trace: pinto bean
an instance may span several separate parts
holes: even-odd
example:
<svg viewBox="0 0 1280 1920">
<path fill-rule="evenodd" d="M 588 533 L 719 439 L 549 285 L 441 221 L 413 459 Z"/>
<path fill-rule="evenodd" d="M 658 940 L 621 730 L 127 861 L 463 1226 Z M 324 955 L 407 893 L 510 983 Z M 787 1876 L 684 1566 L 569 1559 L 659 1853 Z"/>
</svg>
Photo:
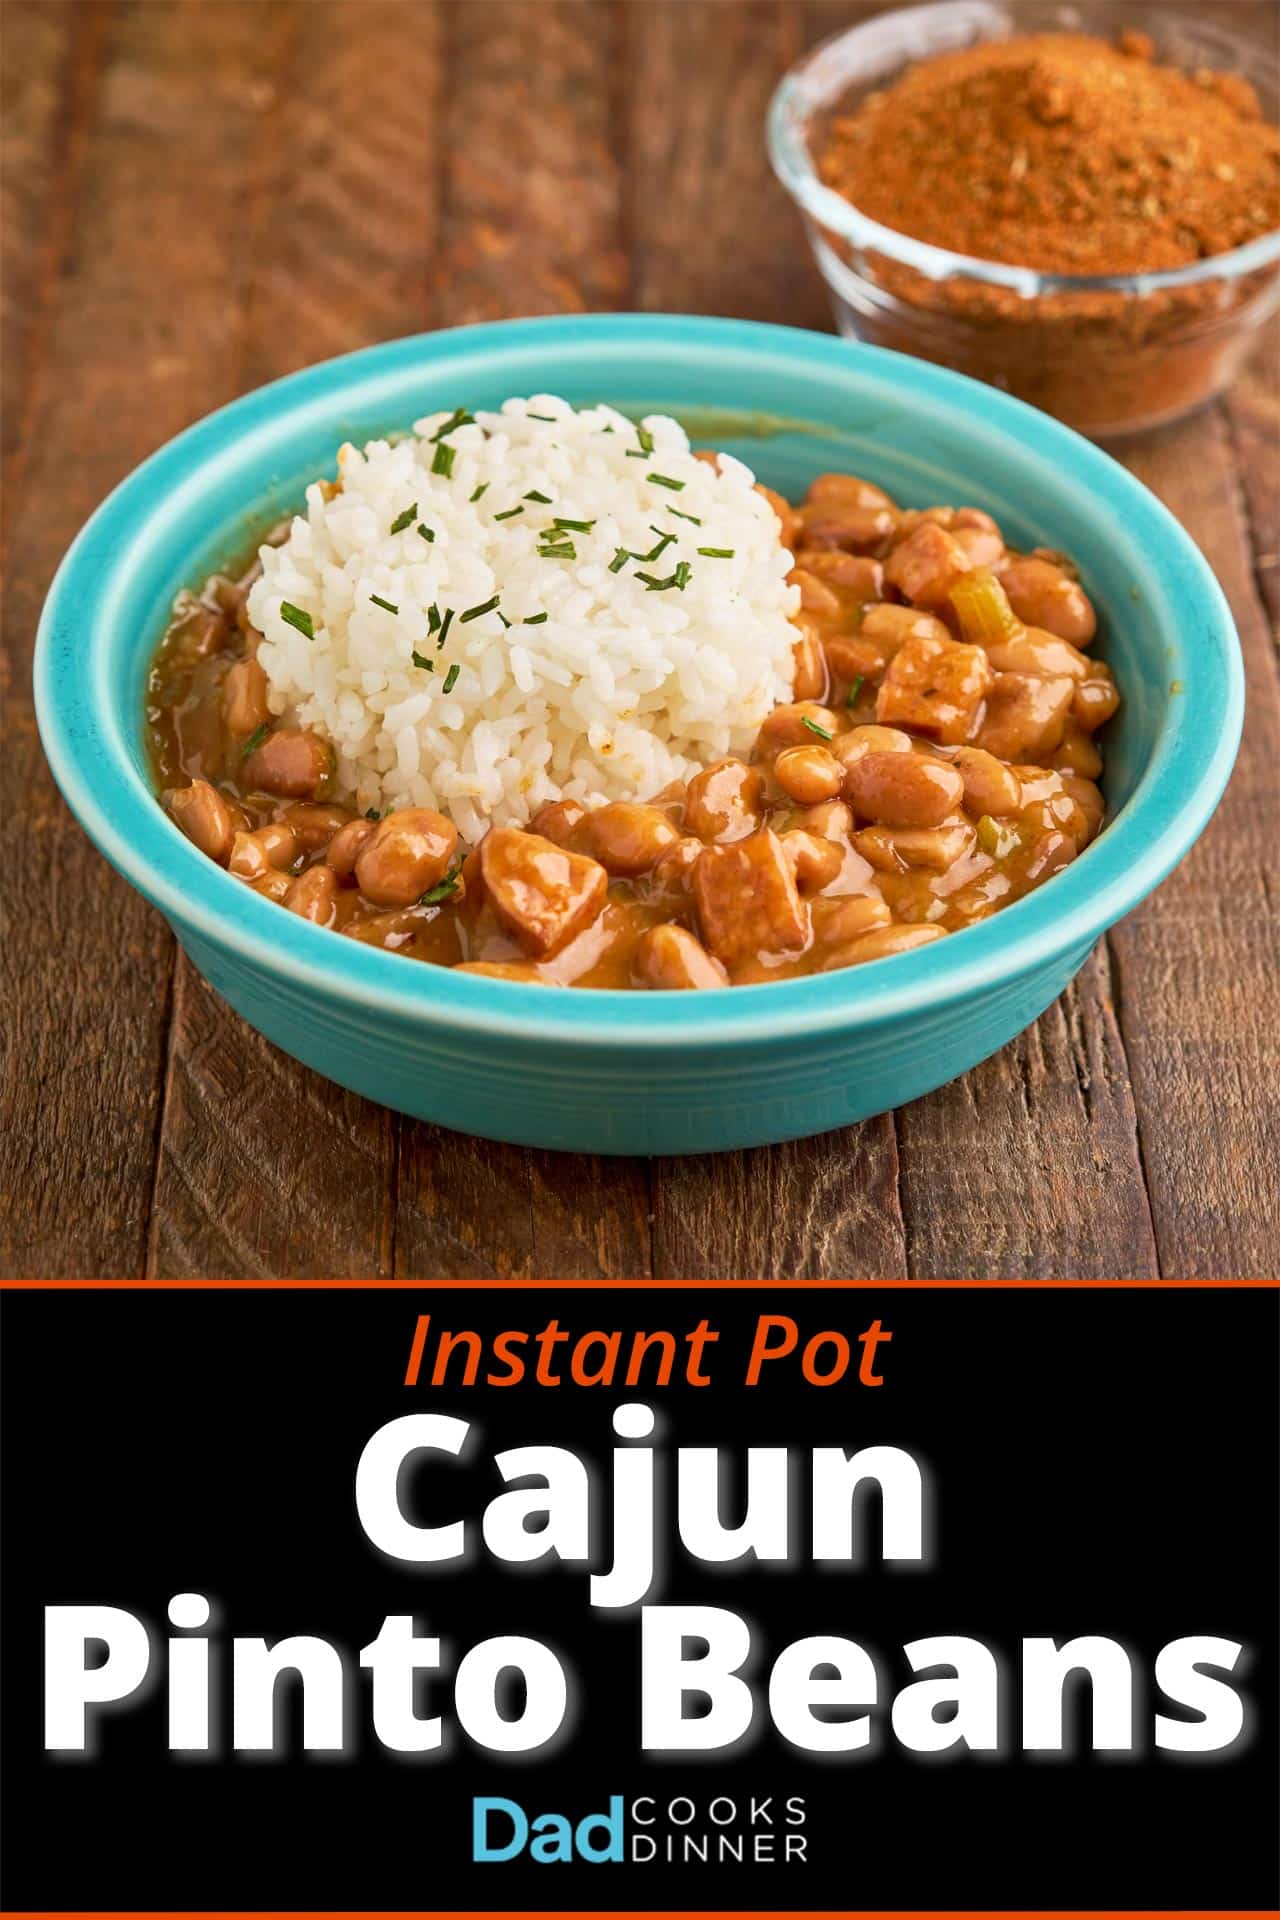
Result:
<svg viewBox="0 0 1280 1920">
<path fill-rule="evenodd" d="M 1061 776 L 1065 790 L 1070 794 L 1086 821 L 1087 838 L 1092 839 L 1098 832 L 1105 816 L 1105 804 L 1102 794 L 1092 778 L 1065 773 Z"/>
<path fill-rule="evenodd" d="M 723 964 L 708 953 L 692 933 L 676 925 L 664 924 L 649 929 L 637 944 L 633 964 L 634 975 L 639 984 L 652 989 L 677 990 L 718 988 L 728 985 L 728 976 Z"/>
<path fill-rule="evenodd" d="M 572 843 L 577 829 L 586 817 L 587 810 L 577 802 L 568 799 L 545 803 L 530 823 L 530 831 L 565 847 Z"/>
<path fill-rule="evenodd" d="M 831 752 L 844 769 L 847 778 L 849 769 L 868 754 L 879 752 L 912 753 L 913 745 L 910 735 L 898 728 L 869 723 L 855 726 L 832 742 Z"/>
<path fill-rule="evenodd" d="M 798 889 L 803 893 L 817 893 L 834 881 L 840 873 L 844 863 L 845 849 L 835 842 L 810 833 L 802 829 L 791 829 L 779 836 L 783 852 L 794 872 Z"/>
<path fill-rule="evenodd" d="M 879 561 L 864 555 L 857 555 L 838 550 L 820 550 L 803 553 L 800 565 L 842 595 L 845 600 L 861 603 L 879 602 L 883 594 L 883 570 Z"/>
<path fill-rule="evenodd" d="M 268 869 L 246 882 L 251 889 L 278 904 L 284 904 L 293 884 L 288 874 L 272 869 Z"/>
<path fill-rule="evenodd" d="M 652 870 L 650 881 L 655 894 L 660 897 L 669 898 L 688 896 L 691 891 L 693 866 L 705 845 L 701 839 L 688 835 L 678 840 L 661 855 Z"/>
<path fill-rule="evenodd" d="M 995 568 L 1003 559 L 1006 551 L 1003 539 L 994 522 L 984 525 L 961 520 L 961 514 L 976 510 L 961 509 L 957 511 L 950 530 L 952 538 L 966 555 L 972 568 Z M 990 517 L 983 515 L 981 520 L 989 521 Z"/>
<path fill-rule="evenodd" d="M 708 842 L 725 843 L 743 838 L 759 825 L 764 809 L 762 776 L 758 770 L 737 759 L 724 759 L 705 768 L 689 782 L 685 818 L 687 830 Z"/>
<path fill-rule="evenodd" d="M 965 821 L 955 821 L 931 828 L 902 828 L 874 827 L 859 832 L 854 839 L 855 849 L 873 866 L 884 872 L 901 872 L 910 867 L 920 867 L 944 873 L 976 845 L 976 830 Z"/>
<path fill-rule="evenodd" d="M 277 728 L 245 760 L 242 777 L 247 785 L 283 796 L 302 798 L 313 797 L 331 776 L 330 749 L 319 736 L 303 728 Z"/>
<path fill-rule="evenodd" d="M 207 780 L 195 779 L 188 788 L 167 790 L 163 796 L 163 804 L 175 823 L 200 851 L 221 865 L 226 866 L 231 852 L 236 829 L 231 807 L 223 796 Z"/>
<path fill-rule="evenodd" d="M 260 726 L 269 722 L 272 717 L 267 698 L 269 683 L 265 672 L 255 657 L 239 659 L 228 670 L 223 681 L 221 699 L 223 720 L 228 732 L 238 740 L 247 739 Z"/>
<path fill-rule="evenodd" d="M 330 842 L 326 854 L 326 863 L 339 880 L 348 880 L 354 875 L 357 858 L 374 831 L 374 823 L 360 818 L 351 820 L 336 833 Z"/>
<path fill-rule="evenodd" d="M 852 817 L 850 809 L 843 800 L 829 800 L 804 809 L 794 817 L 792 825 L 825 839 L 840 841 L 846 839 L 852 829 Z"/>
<path fill-rule="evenodd" d="M 789 583 L 800 590 L 800 604 L 805 613 L 830 616 L 840 612 L 840 599 L 835 591 L 813 573 L 802 567 L 795 567 L 787 577 Z"/>
<path fill-rule="evenodd" d="M 280 871 L 290 866 L 298 856 L 298 843 L 292 828 L 283 822 L 270 822 L 254 831 L 236 832 L 229 860 L 230 870 L 238 876 L 250 880 L 258 879 L 270 869 Z"/>
<path fill-rule="evenodd" d="M 509 961 L 501 962 L 468 961 L 457 963 L 452 970 L 456 972 L 484 977 L 504 979 L 529 984 L 556 985 L 543 974 L 537 964 L 530 962 Z"/>
<path fill-rule="evenodd" d="M 608 876 L 603 866 L 593 859 L 568 851 L 541 837 L 512 827 L 492 828 L 480 843 L 480 860 L 485 892 L 504 928 L 531 957 L 544 960 L 558 952 L 596 919 L 607 898 Z"/>
<path fill-rule="evenodd" d="M 1062 739 L 1052 757 L 1056 769 L 1081 775 L 1091 780 L 1097 778 L 1102 770 L 1102 757 L 1090 733 L 1086 732 L 1070 714 L 1064 726 Z"/>
<path fill-rule="evenodd" d="M 961 747 L 957 753 L 953 764 L 961 775 L 964 788 L 964 803 L 967 810 L 976 816 L 987 815 L 997 818 L 1006 817 L 1017 812 L 1022 802 L 1021 784 L 1012 769 L 981 748 Z"/>
<path fill-rule="evenodd" d="M 1083 683 L 1096 670 L 1087 657 L 1071 644 L 1042 629 L 1026 628 L 1024 632 L 1006 640 L 988 645 L 987 652 L 991 665 L 996 671 L 1020 673 L 1044 678 L 1065 675 Z"/>
<path fill-rule="evenodd" d="M 761 726 L 757 739 L 757 751 L 762 760 L 771 761 L 787 747 L 812 745 L 824 735 L 830 739 L 839 733 L 840 719 L 830 708 L 808 701 L 776 706 Z"/>
<path fill-rule="evenodd" d="M 799 746 L 786 749 L 780 753 L 774 765 L 774 775 L 786 795 L 800 804 L 807 806 L 838 797 L 844 778 L 844 770 L 841 764 L 827 748 L 815 742 L 812 746 Z"/>
<path fill-rule="evenodd" d="M 835 970 L 913 950 L 931 943 L 944 936 L 946 930 L 932 924 L 895 924 L 873 930 L 834 949 L 823 962 L 822 971 Z"/>
<path fill-rule="evenodd" d="M 894 530 L 900 513 L 894 501 L 881 488 L 856 476 L 832 473 L 817 476 L 810 486 L 801 513 L 806 541 L 815 545 L 837 546 L 850 551 L 874 551 L 883 545 Z"/>
<path fill-rule="evenodd" d="M 891 924 L 891 912 L 886 902 L 877 894 L 818 898 L 812 902 L 811 912 L 815 941 L 819 946 L 828 949 L 840 946 L 866 933 Z"/>
<path fill-rule="evenodd" d="M 581 833 L 584 849 L 600 862 L 610 874 L 632 876 L 650 871 L 662 853 L 681 839 L 680 831 L 667 814 L 657 807 L 617 801 L 591 810 L 582 824 Z"/>
<path fill-rule="evenodd" d="M 906 607 L 891 603 L 882 603 L 868 608 L 863 616 L 859 631 L 861 639 L 876 644 L 884 659 L 889 659 L 907 640 L 916 639 L 950 642 L 953 637 L 946 625 L 934 615 L 913 607 Z"/>
<path fill-rule="evenodd" d="M 290 825 L 294 832 L 301 850 L 310 853 L 327 847 L 340 829 L 352 820 L 349 808 L 325 803 L 298 802 L 287 805 L 278 810 L 278 818 Z"/>
<path fill-rule="evenodd" d="M 1073 719 L 1088 732 L 1094 732 L 1112 718 L 1119 706 L 1119 695 L 1114 682 L 1108 673 L 1105 677 L 1098 676 L 1096 665 L 1091 676 L 1077 683 L 1073 697 L 1071 710 Z"/>
<path fill-rule="evenodd" d="M 1029 885 L 1039 884 L 1061 870 L 1075 858 L 1079 849 L 1074 838 L 1064 830 L 1043 834 L 1033 845 L 1030 858 L 1025 869 L 1025 878 Z"/>
<path fill-rule="evenodd" d="M 452 821 L 428 808 L 407 808 L 394 811 L 374 826 L 355 859 L 355 874 L 361 893 L 374 904 L 390 907 L 407 907 L 444 878 L 454 854 L 458 835 Z"/>
<path fill-rule="evenodd" d="M 1095 611 L 1084 589 L 1061 567 L 1040 556 L 1011 556 L 996 570 L 1015 614 L 1027 625 L 1041 628 L 1078 647 L 1086 647 L 1095 636 L 1097 624 Z"/>
<path fill-rule="evenodd" d="M 322 863 L 308 868 L 292 880 L 282 901 L 286 908 L 313 923 L 323 927 L 330 927 L 335 920 L 337 881 L 332 869 Z"/>
<path fill-rule="evenodd" d="M 810 622 L 806 620 L 804 624 L 807 629 L 794 643 L 792 649 L 794 666 L 793 693 L 797 700 L 824 701 L 829 689 L 829 674 L 827 657 L 822 644 Z"/>
<path fill-rule="evenodd" d="M 845 774 L 845 794 L 857 814 L 875 824 L 901 828 L 936 827 L 961 805 L 964 794 L 964 779 L 954 766 L 913 753 L 882 752 L 867 754 L 853 764 Z"/>
</svg>

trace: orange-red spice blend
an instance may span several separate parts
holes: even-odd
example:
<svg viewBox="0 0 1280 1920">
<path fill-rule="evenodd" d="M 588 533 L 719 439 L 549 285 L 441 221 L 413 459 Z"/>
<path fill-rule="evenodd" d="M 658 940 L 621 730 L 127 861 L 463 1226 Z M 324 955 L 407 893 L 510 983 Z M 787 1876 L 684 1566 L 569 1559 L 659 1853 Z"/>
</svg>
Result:
<svg viewBox="0 0 1280 1920">
<path fill-rule="evenodd" d="M 880 224 L 955 252 L 1065 275 L 1128 274 L 1173 268 L 1226 252 L 1280 226 L 1280 132 L 1264 121 L 1253 89 L 1240 75 L 1181 71 L 1153 63 L 1150 40 L 1127 32 L 1113 45 L 1087 36 L 1044 34 L 979 45 L 924 61 L 834 124 L 819 167 L 825 181 Z"/>
</svg>

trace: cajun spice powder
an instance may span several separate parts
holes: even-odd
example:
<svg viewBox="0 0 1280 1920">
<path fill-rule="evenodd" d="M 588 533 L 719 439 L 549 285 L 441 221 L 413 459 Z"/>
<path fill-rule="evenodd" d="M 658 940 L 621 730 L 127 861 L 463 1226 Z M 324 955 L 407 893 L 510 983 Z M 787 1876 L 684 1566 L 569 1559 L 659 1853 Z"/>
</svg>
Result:
<svg viewBox="0 0 1280 1920">
<path fill-rule="evenodd" d="M 976 46 L 912 67 L 890 90 L 870 96 L 855 115 L 837 120 L 821 168 L 824 179 L 875 221 L 947 250 L 1058 274 L 1099 275 L 1162 271 L 1231 250 L 1280 225 L 1280 132 L 1264 123 L 1254 88 L 1236 74 L 1186 73 L 1151 63 L 1151 41 L 1130 33 L 1116 46 L 1085 36 L 1047 34 Z"/>
<path fill-rule="evenodd" d="M 1266 122 L 1253 89 L 1240 75 L 1159 65 L 1148 37 L 1130 31 L 1111 43 L 1083 35 L 1045 33 L 986 43 L 927 59 L 829 123 L 817 164 L 821 178 L 875 222 L 954 253 L 1064 276 L 1128 275 L 1178 269 L 1232 250 L 1280 227 L 1280 132 Z M 961 274 L 934 281 L 881 253 L 859 252 L 856 268 L 892 299 L 873 298 L 857 324 L 867 337 L 959 368 L 1004 387 L 1090 432 L 1102 435 L 1171 418 L 1221 389 L 1244 356 L 1275 271 L 1140 294 L 1083 289 L 1030 295 Z"/>
</svg>

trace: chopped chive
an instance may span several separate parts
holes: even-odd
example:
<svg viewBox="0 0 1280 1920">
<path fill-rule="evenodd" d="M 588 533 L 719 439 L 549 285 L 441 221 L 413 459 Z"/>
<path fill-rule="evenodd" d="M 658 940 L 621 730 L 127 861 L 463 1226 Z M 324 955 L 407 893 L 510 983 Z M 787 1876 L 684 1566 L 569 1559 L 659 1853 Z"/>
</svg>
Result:
<svg viewBox="0 0 1280 1920">
<path fill-rule="evenodd" d="M 522 504 L 494 515 L 495 522 L 504 521 L 513 517 L 523 514 L 524 508 Z"/>
<path fill-rule="evenodd" d="M 464 611 L 460 616 L 460 623 L 465 624 L 490 612 L 497 608 L 499 603 L 499 596 L 495 595 L 489 600 Z"/>
<path fill-rule="evenodd" d="M 364 819 L 375 822 L 381 818 L 380 810 L 374 808 L 365 810 Z"/>
<path fill-rule="evenodd" d="M 687 586 L 692 574 L 692 568 L 690 563 L 686 561 L 679 561 L 676 566 L 673 577 L 676 588 L 683 591 Z"/>
<path fill-rule="evenodd" d="M 856 704 L 865 680 L 865 676 L 859 674 L 851 684 L 847 695 L 846 704 L 848 708 L 853 708 Z"/>
<path fill-rule="evenodd" d="M 645 476 L 649 481 L 675 491 L 683 490 L 687 483 L 656 472 L 650 472 Z"/>
<path fill-rule="evenodd" d="M 833 738 L 832 732 L 824 728 L 810 717 L 802 715 L 802 724 L 810 731 L 824 740 L 829 741 Z"/>
<path fill-rule="evenodd" d="M 392 523 L 390 529 L 390 534 L 396 534 L 405 530 L 412 524 L 416 518 L 418 509 L 416 500 L 411 506 L 398 516 Z"/>
<path fill-rule="evenodd" d="M 551 498 L 543 493 L 535 489 L 526 493 L 523 497 L 526 501 L 531 501 L 543 504 L 552 504 Z"/>
<path fill-rule="evenodd" d="M 447 609 L 437 639 L 437 650 L 443 649 L 449 629 L 454 617 L 454 609 Z"/>
<path fill-rule="evenodd" d="M 434 663 L 415 650 L 411 655 L 414 666 L 429 672 L 434 672 Z"/>
<path fill-rule="evenodd" d="M 429 634 L 435 634 L 441 627 L 441 618 L 438 606 L 433 602 L 428 611 L 428 628 Z"/>
<path fill-rule="evenodd" d="M 639 446 L 641 451 L 646 454 L 652 453 L 655 445 L 653 434 L 641 424 L 636 424 L 636 432 Z"/>
<path fill-rule="evenodd" d="M 707 557 L 726 558 L 734 557 L 736 549 L 724 549 L 709 547 L 699 547 L 695 550 L 699 555 Z"/>
<path fill-rule="evenodd" d="M 547 611 L 543 611 L 533 616 L 527 616 L 521 624 L 526 625 L 538 625 L 546 622 L 549 617 Z"/>
<path fill-rule="evenodd" d="M 447 898 L 457 890 L 463 863 L 459 859 L 442 880 L 423 894 L 419 900 L 418 905 L 435 904 Z"/>
<path fill-rule="evenodd" d="M 677 509 L 673 506 L 669 506 L 665 509 L 670 512 L 673 516 L 696 525 L 701 526 L 702 522 L 700 518 Z"/>
<path fill-rule="evenodd" d="M 595 524 L 594 520 L 585 521 L 558 517 L 553 519 L 553 526 L 556 530 L 567 531 L 579 531 L 586 532 L 592 530 Z"/>
<path fill-rule="evenodd" d="M 281 602 L 280 611 L 281 618 L 309 639 L 314 639 L 315 635 L 314 625 L 312 615 L 286 600 Z"/>
<path fill-rule="evenodd" d="M 642 449 L 630 449 L 626 451 L 626 457 L 633 458 L 649 458 L 648 453 Z"/>
<path fill-rule="evenodd" d="M 487 490 L 490 484 L 489 482 L 484 482 L 477 486 L 469 498 L 469 503 L 473 504 L 479 501 Z"/>
<path fill-rule="evenodd" d="M 673 588 L 682 588 L 687 584 L 688 572 L 685 573 L 684 578 L 680 577 L 681 568 L 679 566 L 676 571 L 664 579 L 645 572 L 637 572 L 635 578 L 645 584 L 648 591 L 667 590 Z M 681 563 L 681 567 L 688 569 L 688 563 Z"/>
<path fill-rule="evenodd" d="M 432 462 L 431 473 L 451 477 L 457 451 L 442 440 L 436 447 Z"/>
<path fill-rule="evenodd" d="M 399 615 L 399 607 L 376 594 L 371 594 L 370 599 L 372 603 L 395 615 Z"/>
<path fill-rule="evenodd" d="M 428 543 L 434 543 L 435 537 L 435 532 L 424 524 L 420 523 L 416 530 L 420 537 Z"/>
<path fill-rule="evenodd" d="M 527 411 L 526 418 L 552 424 L 559 424 L 557 416 L 548 416 L 537 413 L 531 411 Z"/>
<path fill-rule="evenodd" d="M 576 549 L 570 541 L 560 544 L 543 545 L 539 550 L 539 557 L 577 559 Z"/>
<path fill-rule="evenodd" d="M 241 758 L 246 759 L 261 745 L 266 738 L 269 731 L 269 723 L 264 722 L 253 731 L 245 742 L 241 749 Z"/>
<path fill-rule="evenodd" d="M 676 535 L 669 533 L 662 533 L 656 528 L 650 529 L 659 533 L 659 538 L 655 546 L 646 553 L 633 553 L 632 557 L 643 563 L 651 563 L 659 558 L 668 546 L 675 543 Z"/>
<path fill-rule="evenodd" d="M 628 550 L 620 548 L 616 550 L 608 569 L 612 573 L 619 573 L 625 565 L 628 559 L 632 557 Z"/>
<path fill-rule="evenodd" d="M 443 683 L 442 691 L 446 694 L 451 692 L 456 682 L 460 672 L 460 664 L 456 662 L 450 666 Z"/>
<path fill-rule="evenodd" d="M 462 408 L 457 408 L 447 421 L 438 428 L 435 434 L 431 436 L 429 444 L 436 444 L 441 442 L 444 438 L 462 425 L 474 423 L 474 416 Z"/>
</svg>

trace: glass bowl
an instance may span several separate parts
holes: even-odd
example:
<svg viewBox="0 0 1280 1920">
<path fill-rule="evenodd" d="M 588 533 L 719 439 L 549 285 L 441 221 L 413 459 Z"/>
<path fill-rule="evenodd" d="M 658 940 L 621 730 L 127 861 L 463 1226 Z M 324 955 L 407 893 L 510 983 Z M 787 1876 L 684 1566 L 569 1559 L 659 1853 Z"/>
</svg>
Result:
<svg viewBox="0 0 1280 1920">
<path fill-rule="evenodd" d="M 1226 253 L 1171 270 L 1131 275 L 1084 276 L 1052 274 L 950 252 L 874 222 L 820 179 L 815 164 L 834 114 L 845 113 L 920 60 L 971 45 L 1041 31 L 1085 32 L 1109 39 L 1122 26 L 1149 34 L 1159 63 L 1246 74 L 1258 93 L 1265 116 L 1274 122 L 1280 102 L 1280 63 L 1272 53 L 1185 8 L 1132 0 L 1097 0 L 1088 5 L 1005 4 L 1003 0 L 944 0 L 882 14 L 812 49 L 782 80 L 768 110 L 768 145 L 774 170 L 800 209 L 842 333 L 951 367 L 1018 396 L 1095 438 L 1108 438 L 1168 423 L 1214 398 L 1228 386 L 1258 340 L 1260 327 L 1280 303 L 1280 230 Z"/>
</svg>

